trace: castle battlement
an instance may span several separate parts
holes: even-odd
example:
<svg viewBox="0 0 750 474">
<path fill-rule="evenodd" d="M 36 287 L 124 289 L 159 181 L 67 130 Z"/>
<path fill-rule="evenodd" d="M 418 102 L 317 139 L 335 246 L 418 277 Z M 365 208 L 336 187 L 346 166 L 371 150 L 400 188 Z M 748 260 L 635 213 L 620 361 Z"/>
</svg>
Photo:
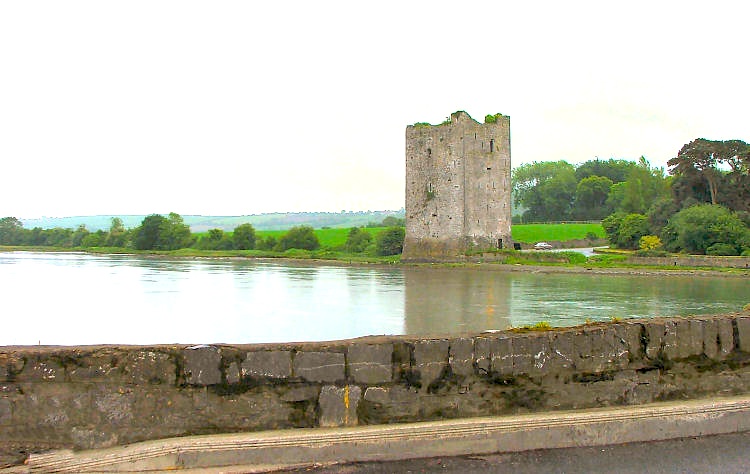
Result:
<svg viewBox="0 0 750 474">
<path fill-rule="evenodd" d="M 487 117 L 487 123 L 481 124 L 464 111 L 452 113 L 450 119 L 439 125 L 420 123 L 406 127 L 406 234 L 402 259 L 406 261 L 429 261 L 453 259 L 472 249 L 502 248 L 511 245 L 510 174 L 510 117 L 499 114 Z"/>
</svg>

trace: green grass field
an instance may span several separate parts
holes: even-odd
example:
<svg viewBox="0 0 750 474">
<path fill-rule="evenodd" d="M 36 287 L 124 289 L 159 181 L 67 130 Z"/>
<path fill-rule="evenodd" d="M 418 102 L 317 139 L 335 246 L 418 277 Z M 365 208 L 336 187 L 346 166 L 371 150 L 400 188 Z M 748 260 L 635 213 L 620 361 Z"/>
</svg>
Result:
<svg viewBox="0 0 750 474">
<path fill-rule="evenodd" d="M 327 229 L 315 229 L 315 233 L 320 243 L 322 248 L 336 248 L 345 244 L 350 230 L 349 228 L 329 228 Z M 272 236 L 278 239 L 288 231 L 285 230 L 276 230 L 272 231 L 256 231 L 256 238 L 264 238 L 268 236 Z M 385 227 L 375 227 L 371 228 L 362 228 L 366 231 L 371 234 L 374 238 L 376 234 L 386 229 Z"/>
<path fill-rule="evenodd" d="M 590 232 L 601 238 L 606 238 L 603 228 L 600 224 L 591 224 L 571 223 L 569 224 L 517 224 L 512 226 L 512 236 L 514 241 L 528 243 L 534 243 L 542 241 L 566 241 L 576 239 L 585 239 Z M 335 248 L 345 244 L 350 228 L 330 228 L 326 229 L 314 229 L 322 248 Z M 287 230 L 257 230 L 255 235 L 261 239 L 272 235 L 278 240 Z M 381 227 L 363 229 L 374 236 L 387 228 Z M 206 233 L 197 233 L 193 235 L 202 235 Z"/>
<path fill-rule="evenodd" d="M 588 233 L 592 233 L 596 235 L 600 238 L 606 238 L 605 234 L 601 224 L 589 224 L 571 223 L 569 224 L 518 224 L 512 226 L 512 236 L 514 241 L 528 243 L 534 243 L 542 241 L 565 241 L 577 239 L 585 239 Z"/>
</svg>

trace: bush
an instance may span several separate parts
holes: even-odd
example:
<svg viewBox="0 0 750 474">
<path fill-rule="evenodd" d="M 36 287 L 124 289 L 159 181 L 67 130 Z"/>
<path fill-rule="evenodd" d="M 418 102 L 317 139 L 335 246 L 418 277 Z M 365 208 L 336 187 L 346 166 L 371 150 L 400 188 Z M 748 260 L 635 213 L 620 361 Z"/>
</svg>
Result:
<svg viewBox="0 0 750 474">
<path fill-rule="evenodd" d="M 372 241 L 372 237 L 370 233 L 359 228 L 355 227 L 350 229 L 346 242 L 344 246 L 345 251 L 352 253 L 360 253 L 365 251 Z"/>
<path fill-rule="evenodd" d="M 706 255 L 719 256 L 737 256 L 738 254 L 736 247 L 732 245 L 724 243 L 717 243 L 712 245 L 706 249 Z"/>
<path fill-rule="evenodd" d="M 263 250 L 270 251 L 274 249 L 278 243 L 276 237 L 269 235 L 256 241 L 256 248 L 259 250 Z"/>
<path fill-rule="evenodd" d="M 405 229 L 402 227 L 391 227 L 379 233 L 376 238 L 376 250 L 377 254 L 382 256 L 395 255 L 402 253 L 405 234 Z"/>
<path fill-rule="evenodd" d="M 610 243 L 620 248 L 627 249 L 637 249 L 641 238 L 642 237 L 649 234 L 649 228 L 647 216 L 640 214 L 632 214 L 616 213 L 609 216 L 601 222 Z"/>
<path fill-rule="evenodd" d="M 642 257 L 665 257 L 670 254 L 666 251 L 662 250 L 644 249 L 643 250 L 639 250 L 634 253 L 635 256 Z"/>
<path fill-rule="evenodd" d="M 642 250 L 646 250 L 646 251 L 659 249 L 662 245 L 661 239 L 657 236 L 651 235 L 642 236 L 639 243 L 639 249 Z"/>
<path fill-rule="evenodd" d="M 319 248 L 320 244 L 318 239 L 314 232 L 313 228 L 309 226 L 297 226 L 291 228 L 288 232 L 281 237 L 276 247 L 281 251 L 285 251 L 293 248 L 307 250 L 315 250 Z"/>
<path fill-rule="evenodd" d="M 723 206 L 707 204 L 691 206 L 682 210 L 673 216 L 665 227 L 662 236 L 668 250 L 702 254 L 707 253 L 709 248 L 717 244 L 724 244 L 734 247 L 735 256 L 750 245 L 750 229 L 733 213 Z M 728 251 L 727 247 L 719 247 L 711 251 Z"/>
</svg>

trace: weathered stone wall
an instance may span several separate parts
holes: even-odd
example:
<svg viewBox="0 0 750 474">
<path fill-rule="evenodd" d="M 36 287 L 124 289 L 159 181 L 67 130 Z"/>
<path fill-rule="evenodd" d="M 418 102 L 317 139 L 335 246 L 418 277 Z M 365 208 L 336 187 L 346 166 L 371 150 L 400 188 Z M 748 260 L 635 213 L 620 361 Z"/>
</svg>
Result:
<svg viewBox="0 0 750 474">
<path fill-rule="evenodd" d="M 712 267 L 735 268 L 750 268 L 750 257 L 732 257 L 692 255 L 694 256 L 649 257 L 629 257 L 628 263 L 646 265 L 675 266 L 692 267 Z"/>
<path fill-rule="evenodd" d="M 646 403 L 656 400 L 750 393 L 750 312 L 729 315 L 629 321 L 539 332 L 503 332 L 442 338 L 376 337 L 326 343 L 276 344 L 239 346 L 69 347 L 0 347 L 0 453 L 10 454 L 61 447 L 94 448 L 172 436 L 282 428 L 340 426 L 521 413 L 535 411 Z"/>
<path fill-rule="evenodd" d="M 496 248 L 501 245 L 507 247 L 511 246 L 510 217 L 510 118 L 500 115 L 496 123 L 480 124 L 463 111 L 451 115 L 450 123 L 437 126 L 408 126 L 406 132 L 406 233 L 402 261 L 421 261 L 444 260 L 464 254 L 465 250 L 473 248 Z"/>
</svg>

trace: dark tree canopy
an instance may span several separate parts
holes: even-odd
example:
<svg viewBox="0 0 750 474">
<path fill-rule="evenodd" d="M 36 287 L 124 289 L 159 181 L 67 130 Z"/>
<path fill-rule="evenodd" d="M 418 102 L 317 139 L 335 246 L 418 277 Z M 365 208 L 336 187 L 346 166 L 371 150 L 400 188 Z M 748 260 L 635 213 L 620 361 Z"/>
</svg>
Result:
<svg viewBox="0 0 750 474">
<path fill-rule="evenodd" d="M 378 255 L 384 256 L 395 255 L 402 253 L 405 234 L 405 229 L 402 227 L 394 227 L 381 231 L 376 237 L 376 248 Z"/>
<path fill-rule="evenodd" d="M 689 205 L 695 202 L 709 202 L 713 204 L 721 204 L 732 210 L 750 211 L 750 145 L 740 140 L 717 141 L 698 138 L 683 146 L 676 157 L 669 160 L 670 173 L 676 176 L 674 192 L 676 199 Z"/>
<path fill-rule="evenodd" d="M 320 244 L 317 237 L 314 232 L 313 228 L 309 226 L 298 226 L 290 228 L 289 231 L 280 238 L 277 247 L 279 250 L 284 251 L 291 249 L 315 250 L 319 248 Z"/>
<path fill-rule="evenodd" d="M 247 223 L 239 225 L 235 228 L 232 235 L 234 247 L 235 249 L 244 250 L 254 249 L 256 244 L 256 236 L 254 227 L 251 224 Z"/>
<path fill-rule="evenodd" d="M 683 209 L 671 218 L 663 233 L 667 249 L 673 251 L 683 251 L 702 254 L 707 253 L 730 255 L 738 255 L 744 251 L 750 249 L 750 230 L 735 213 L 720 205 L 702 204 Z M 714 246 L 715 252 L 708 251 Z"/>
</svg>

